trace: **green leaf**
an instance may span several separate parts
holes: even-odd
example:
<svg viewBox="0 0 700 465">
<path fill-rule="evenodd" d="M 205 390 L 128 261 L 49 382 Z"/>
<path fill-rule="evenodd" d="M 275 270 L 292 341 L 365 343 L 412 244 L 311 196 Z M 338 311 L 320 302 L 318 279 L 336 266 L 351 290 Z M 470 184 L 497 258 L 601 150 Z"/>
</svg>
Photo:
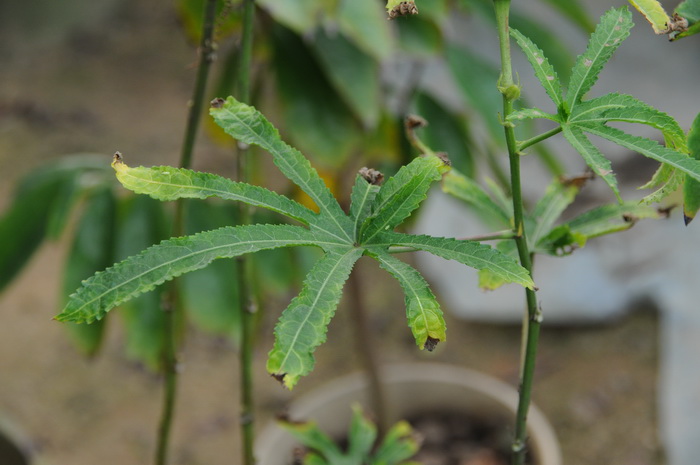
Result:
<svg viewBox="0 0 700 465">
<path fill-rule="evenodd" d="M 492 64 L 478 57 L 460 45 L 449 44 L 446 51 L 449 67 L 466 101 L 472 110 L 476 112 L 486 125 L 494 141 L 502 144 L 503 128 L 498 119 L 498 114 L 501 109 L 502 97 L 494 84 L 498 79 L 499 72 Z"/>
<path fill-rule="evenodd" d="M 300 152 L 282 141 L 278 132 L 260 112 L 249 106 L 237 101 L 230 96 L 220 108 L 212 108 L 210 112 L 218 125 L 235 138 L 245 143 L 258 145 L 269 152 L 273 157 L 274 162 L 286 177 L 299 186 L 316 203 L 322 214 L 326 215 L 329 221 L 335 224 L 335 233 L 341 236 L 347 241 L 352 242 L 350 234 L 351 227 L 349 220 L 317 172 Z"/>
<path fill-rule="evenodd" d="M 645 204 L 650 204 L 659 202 L 678 189 L 678 187 L 684 182 L 685 174 L 679 172 L 669 165 L 661 164 L 650 181 L 637 189 L 658 189 L 645 197 L 639 202 Z"/>
<path fill-rule="evenodd" d="M 580 189 L 573 183 L 566 183 L 556 179 L 548 187 L 545 193 L 536 204 L 530 216 L 534 225 L 533 229 L 528 234 L 528 241 L 531 242 L 531 247 L 550 231 L 555 223 L 564 211 L 574 200 Z"/>
<path fill-rule="evenodd" d="M 79 286 L 82 280 L 111 264 L 114 260 L 114 226 L 116 214 L 116 201 L 110 189 L 102 189 L 88 199 L 85 209 L 77 225 L 70 250 L 64 266 L 62 288 L 62 304 L 66 303 L 69 293 Z M 104 321 L 94 325 L 86 325 L 68 324 L 67 328 L 72 339 L 80 351 L 89 356 L 95 355 L 100 347 L 104 331 Z"/>
<path fill-rule="evenodd" d="M 353 414 L 348 436 L 348 443 L 347 454 L 349 458 L 359 464 L 367 463 L 377 436 L 377 428 L 363 413 L 361 408 L 358 404 L 352 405 Z"/>
<path fill-rule="evenodd" d="M 389 179 L 380 189 L 372 205 L 372 213 L 363 226 L 361 234 L 361 242 L 371 241 L 378 233 L 392 229 L 398 225 L 412 213 L 426 197 L 432 183 L 441 179 L 443 170 L 447 169 L 443 160 L 433 155 L 417 157 L 410 163 L 400 168 L 397 174 Z"/>
<path fill-rule="evenodd" d="M 676 7 L 674 13 L 687 20 L 688 22 L 688 27 L 687 31 L 681 32 L 673 38 L 677 39 L 700 33 L 700 0 L 685 0 Z"/>
<path fill-rule="evenodd" d="M 593 145 L 578 126 L 570 125 L 563 125 L 563 133 L 565 137 L 569 142 L 579 153 L 594 173 L 602 178 L 611 188 L 620 202 L 621 200 L 616 178 L 612 170 L 610 161 Z"/>
<path fill-rule="evenodd" d="M 45 238 L 53 201 L 65 180 L 65 176 L 56 176 L 37 179 L 30 179 L 34 175 L 30 173 L 23 181 L 8 209 L 0 219 L 0 243 L 5 244 L 0 250 L 0 290 L 10 283 L 29 260 L 34 252 Z"/>
<path fill-rule="evenodd" d="M 415 99 L 415 113 L 427 120 L 430 124 L 422 130 L 422 139 L 427 146 L 437 152 L 447 152 L 453 167 L 468 175 L 472 175 L 475 171 L 472 149 L 473 144 L 470 138 L 468 122 L 463 115 L 452 113 L 439 102 L 427 94 L 419 92 Z"/>
<path fill-rule="evenodd" d="M 292 301 L 282 314 L 275 328 L 275 344 L 268 357 L 267 370 L 291 390 L 301 377 L 311 372 L 315 362 L 313 354 L 316 347 L 325 341 L 327 326 L 335 311 L 342 293 L 342 288 L 356 262 L 364 251 L 358 248 L 351 248 L 344 251 L 332 252 L 325 254 L 307 275 L 301 292 Z"/>
<path fill-rule="evenodd" d="M 351 1 L 340 1 L 337 16 L 339 29 L 361 49 L 366 53 L 374 57 L 378 62 L 390 57 L 394 43 L 389 23 L 386 19 L 386 15 L 379 3 L 373 0 L 355 0 Z"/>
<path fill-rule="evenodd" d="M 700 182 L 686 174 L 685 179 L 683 193 L 684 206 L 683 207 L 685 225 L 689 224 L 695 216 L 700 207 Z M 687 144 L 692 158 L 696 160 L 700 160 L 700 113 L 693 122 L 687 137 Z"/>
<path fill-rule="evenodd" d="M 400 421 L 390 428 L 374 455 L 372 465 L 393 465 L 398 464 L 411 465 L 403 461 L 412 457 L 418 452 L 420 445 L 419 441 L 415 438 L 410 424 L 405 421 Z"/>
<path fill-rule="evenodd" d="M 399 39 L 398 43 L 403 51 L 410 55 L 419 57 L 428 58 L 441 54 L 444 46 L 442 32 L 439 26 L 431 20 L 426 19 L 421 15 L 408 18 L 396 18 L 393 23 L 397 26 Z"/>
<path fill-rule="evenodd" d="M 655 141 L 648 139 L 627 134 L 618 129 L 606 126 L 598 125 L 581 125 L 582 128 L 588 132 L 606 139 L 628 149 L 636 152 L 647 157 L 669 165 L 687 174 L 692 178 L 696 180 L 700 180 L 700 160 L 695 160 L 687 155 L 662 146 Z"/>
<path fill-rule="evenodd" d="M 359 241 L 360 228 L 371 212 L 372 203 L 380 189 L 379 185 L 375 185 L 365 180 L 363 176 L 357 175 L 351 195 L 350 215 L 353 221 L 353 236 L 355 241 Z"/>
<path fill-rule="evenodd" d="M 608 121 L 618 121 L 649 125 L 661 131 L 669 144 L 683 152 L 687 151 L 684 131 L 673 117 L 629 95 L 612 93 L 581 103 L 571 115 L 568 121 L 572 123 L 597 123 L 602 124 Z"/>
<path fill-rule="evenodd" d="M 417 270 L 386 252 L 381 250 L 373 250 L 369 252 L 371 256 L 379 261 L 381 267 L 390 273 L 400 284 L 404 292 L 407 319 L 418 347 L 422 350 L 427 346 L 430 352 L 438 342 L 445 341 L 446 337 L 445 330 L 445 323 L 440 306 L 426 281 Z"/>
<path fill-rule="evenodd" d="M 154 291 L 148 292 L 120 305 L 119 313 L 124 323 L 126 344 L 125 350 L 128 358 L 141 362 L 152 371 L 159 371 L 162 367 L 162 357 L 165 341 L 165 314 L 161 309 L 163 287 L 158 287 Z M 170 228 L 162 203 L 145 196 L 131 196 L 120 202 L 118 218 L 115 259 L 122 260 L 166 238 Z"/>
<path fill-rule="evenodd" d="M 264 9 L 278 22 L 293 30 L 299 34 L 303 34 L 310 31 L 316 27 L 319 18 L 324 8 L 321 2 L 314 0 L 257 0 L 256 3 Z"/>
<path fill-rule="evenodd" d="M 380 93 L 379 64 L 373 57 L 365 53 L 343 35 L 338 33 L 330 35 L 321 29 L 318 30 L 312 45 L 319 62 L 330 82 L 347 105 L 363 123 L 365 128 L 374 128 L 379 120 L 382 99 Z"/>
<path fill-rule="evenodd" d="M 652 26 L 653 29 L 656 34 L 665 34 L 667 29 L 667 25 L 672 21 L 658 0 L 628 0 L 638 11 L 644 15 L 647 20 Z"/>
<path fill-rule="evenodd" d="M 89 322 L 101 319 L 112 308 L 161 284 L 185 273 L 205 267 L 212 261 L 219 258 L 230 258 L 260 250 L 298 245 L 321 245 L 309 231 L 300 227 L 281 225 L 253 225 L 249 226 L 227 227 L 190 236 L 169 239 L 113 266 L 83 282 L 83 286 L 72 295 L 62 313 L 55 318 L 60 321 Z"/>
<path fill-rule="evenodd" d="M 590 33 L 594 31 L 595 25 L 591 20 L 585 9 L 579 0 L 543 0 L 544 2 L 549 4 L 560 12 L 564 16 L 568 18 L 572 22 L 578 25 L 581 29 L 587 33 Z"/>
<path fill-rule="evenodd" d="M 294 422 L 282 420 L 277 423 L 292 435 L 306 447 L 318 452 L 326 459 L 317 463 L 342 464 L 346 463 L 341 450 L 330 437 L 320 430 L 315 422 L 311 421 L 307 422 Z M 309 463 L 305 458 L 304 464 Z"/>
<path fill-rule="evenodd" d="M 235 260 L 217 260 L 204 268 L 184 275 L 180 278 L 179 285 L 181 299 L 188 317 L 197 327 L 208 332 L 227 336 L 237 343 L 240 338 L 240 304 L 237 274 L 237 266 Z M 186 234 L 193 234 L 203 230 L 211 230 L 222 227 L 237 220 L 237 209 L 232 204 L 218 204 L 210 202 L 188 201 L 185 206 Z"/>
<path fill-rule="evenodd" d="M 509 282 L 505 280 L 500 276 L 495 274 L 486 268 L 478 271 L 478 287 L 485 290 L 495 290 L 508 283 Z M 497 250 L 505 255 L 513 258 L 514 260 L 518 258 L 518 252 L 516 243 L 512 240 L 499 241 L 495 248 Z"/>
<path fill-rule="evenodd" d="M 556 115 L 547 113 L 537 108 L 525 108 L 512 112 L 507 118 L 508 121 L 515 121 L 531 119 L 548 119 L 560 123 L 560 118 Z"/>
<path fill-rule="evenodd" d="M 561 85 L 557 74 L 553 67 L 542 51 L 531 40 L 515 29 L 511 29 L 511 35 L 516 41 L 525 54 L 533 69 L 537 78 L 545 90 L 547 94 L 554 103 L 557 108 L 561 107 L 563 103 Z"/>
<path fill-rule="evenodd" d="M 632 26 L 631 13 L 625 8 L 612 9 L 605 13 L 595 31 L 591 36 L 588 46 L 585 52 L 578 57 L 573 69 L 566 97 L 566 103 L 570 113 L 595 83 L 601 70 L 621 43 L 627 37 Z"/>
<path fill-rule="evenodd" d="M 117 178 L 124 187 L 138 194 L 144 194 L 161 201 L 170 201 L 182 198 L 191 198 L 204 199 L 210 197 L 216 197 L 229 200 L 239 201 L 252 205 L 272 210 L 299 221 L 307 225 L 314 221 L 315 213 L 298 203 L 286 197 L 261 187 L 233 181 L 213 174 L 166 166 L 150 167 L 129 167 L 116 157 L 113 164 Z"/>
<path fill-rule="evenodd" d="M 421 235 L 411 235 L 393 232 L 385 232 L 378 236 L 376 240 L 370 245 L 381 247 L 400 246 L 413 248 L 425 251 L 446 259 L 454 260 L 476 269 L 488 269 L 508 282 L 518 283 L 530 289 L 534 288 L 534 284 L 527 270 L 522 267 L 512 258 L 504 255 L 491 247 L 477 242 Z"/>
<path fill-rule="evenodd" d="M 452 170 L 444 176 L 442 185 L 443 191 L 465 202 L 475 209 L 483 220 L 489 221 L 491 226 L 505 228 L 511 228 L 511 213 L 501 207 L 501 205 L 493 200 L 490 195 L 473 180 L 463 175 L 455 170 Z"/>
</svg>

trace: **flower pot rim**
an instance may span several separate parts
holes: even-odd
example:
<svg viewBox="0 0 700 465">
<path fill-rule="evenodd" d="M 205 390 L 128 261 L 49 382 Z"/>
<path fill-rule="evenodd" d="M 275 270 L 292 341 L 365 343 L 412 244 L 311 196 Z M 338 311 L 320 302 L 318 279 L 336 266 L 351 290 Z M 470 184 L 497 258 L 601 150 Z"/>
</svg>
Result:
<svg viewBox="0 0 700 465">
<path fill-rule="evenodd" d="M 382 381 L 388 387 L 404 383 L 432 383 L 451 386 L 461 389 L 467 389 L 488 398 L 502 410 L 514 414 L 517 408 L 518 398 L 517 391 L 506 383 L 483 373 L 471 369 L 449 364 L 428 362 L 390 364 L 381 367 Z M 294 419 L 305 419 L 314 420 L 313 412 L 325 405 L 332 405 L 340 399 L 345 398 L 365 388 L 367 383 L 363 372 L 355 372 L 337 378 L 309 391 L 292 402 L 289 409 L 290 416 Z M 532 404 L 528 414 L 528 430 L 533 448 L 539 460 L 539 465 L 562 465 L 562 459 L 558 441 L 551 425 L 542 412 Z M 280 449 L 272 446 L 280 443 L 287 433 L 272 421 L 260 434 L 256 449 L 258 457 L 262 457 L 261 465 L 268 465 L 266 458 L 270 456 L 270 449 Z"/>
</svg>

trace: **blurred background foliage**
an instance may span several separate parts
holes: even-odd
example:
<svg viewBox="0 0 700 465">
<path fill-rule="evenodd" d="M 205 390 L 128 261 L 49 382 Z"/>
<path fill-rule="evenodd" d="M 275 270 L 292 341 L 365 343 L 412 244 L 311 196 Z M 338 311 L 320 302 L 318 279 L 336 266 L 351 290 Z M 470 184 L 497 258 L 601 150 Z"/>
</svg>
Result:
<svg viewBox="0 0 700 465">
<path fill-rule="evenodd" d="M 502 148 L 502 130 L 498 117 L 501 100 L 495 85 L 498 68 L 466 30 L 474 22 L 494 23 L 491 0 L 430 0 L 419 2 L 420 16 L 387 20 L 383 2 L 376 0 L 258 0 L 255 28 L 252 101 L 281 131 L 284 139 L 307 155 L 345 206 L 354 172 L 366 165 L 390 174 L 417 154 L 403 136 L 403 120 L 408 113 L 419 114 L 430 123 L 420 135 L 433 150 L 447 152 L 456 170 L 472 178 L 487 169 L 496 180 L 506 181 L 494 154 Z M 72 244 L 65 265 L 62 287 L 64 298 L 88 276 L 167 237 L 173 206 L 140 196 L 132 196 L 117 188 L 111 168 L 100 158 L 88 155 L 61 158 L 30 173 L 18 184 L 12 201 L 0 219 L 0 242 L 14 246 L 0 248 L 0 291 L 14 279 L 43 241 L 69 236 Z M 238 290 L 233 261 L 223 261 L 181 278 L 182 328 L 189 324 L 209 333 L 227 337 L 236 345 L 239 338 Z M 91 356 L 97 354 L 109 318 L 123 318 L 128 356 L 155 370 L 160 370 L 164 330 L 160 288 L 132 301 L 97 325 L 67 325 L 68 333 L 80 351 Z M 211 97 L 235 94 L 242 2 L 219 0 L 216 30 L 218 57 L 208 92 Z M 256 291 L 263 309 L 267 301 L 297 285 L 314 251 L 284 249 L 257 254 L 254 259 Z M 549 57 L 560 76 L 566 81 L 575 57 L 541 19 L 528 13 L 528 7 L 515 3 L 511 24 L 531 38 Z M 236 223 L 236 209 L 222 202 L 188 202 L 187 234 Z M 173 6 L 179 16 L 182 32 L 194 46 L 198 43 L 205 0 L 176 0 Z M 588 34 L 594 27 L 578 0 L 540 0 L 557 13 L 563 22 Z M 270 175 L 260 157 L 255 157 L 253 184 L 270 185 Z M 206 135 L 219 144 L 233 146 L 233 141 L 206 118 Z M 538 154 L 553 173 L 562 171 L 541 143 Z M 261 212 L 255 222 L 280 222 L 279 217 Z M 290 185 L 285 192 L 295 194 Z"/>
</svg>

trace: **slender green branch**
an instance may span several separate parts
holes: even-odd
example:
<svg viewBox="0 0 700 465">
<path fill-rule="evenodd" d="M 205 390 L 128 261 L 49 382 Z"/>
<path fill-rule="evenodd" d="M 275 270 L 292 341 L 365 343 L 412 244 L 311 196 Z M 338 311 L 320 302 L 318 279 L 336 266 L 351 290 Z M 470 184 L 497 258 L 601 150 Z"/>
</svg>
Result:
<svg viewBox="0 0 700 465">
<path fill-rule="evenodd" d="M 547 139 L 561 132 L 563 127 L 558 126 L 557 127 L 539 135 L 521 142 L 517 146 L 517 150 L 521 151 L 529 147 Z"/>
<path fill-rule="evenodd" d="M 158 440 L 155 461 L 156 465 L 165 465 L 167 461 L 167 454 L 174 413 L 175 400 L 177 391 L 177 381 L 178 371 L 176 331 L 175 322 L 179 306 L 179 296 L 177 285 L 174 281 L 165 297 L 163 305 L 165 331 L 163 353 L 164 372 L 165 376 L 163 405 L 158 432 Z M 191 105 L 189 111 L 180 159 L 179 167 L 186 168 L 191 167 L 192 156 L 203 105 L 209 68 L 214 58 L 214 52 L 213 33 L 216 9 L 216 0 L 207 0 L 204 15 L 202 38 L 200 45 L 200 57 Z M 173 230 L 174 236 L 181 236 L 184 230 L 184 202 L 180 199 L 176 205 L 176 209 Z"/>
<path fill-rule="evenodd" d="M 534 291 L 526 289 L 527 316 L 524 320 L 523 341 L 523 352 L 520 377 L 519 400 L 516 417 L 515 435 L 512 447 L 513 454 L 512 465 L 521 465 L 525 464 L 527 433 L 527 418 L 531 397 L 537 347 L 539 337 L 541 318 Z M 532 265 L 531 254 L 528 248 L 523 221 L 524 213 L 520 174 L 520 158 L 512 124 L 505 123 L 504 127 L 509 156 L 514 216 L 514 233 L 521 265 L 532 273 Z M 503 121 L 513 112 L 513 101 L 519 97 L 519 88 L 513 83 L 510 49 L 509 22 L 510 0 L 494 0 L 499 40 L 502 69 L 499 79 L 498 87 L 503 97 Z"/>
<path fill-rule="evenodd" d="M 241 389 L 241 409 L 240 420 L 241 426 L 243 465 L 255 465 L 254 448 L 254 411 L 252 363 L 254 342 L 255 316 L 257 309 L 257 304 L 251 291 L 253 276 L 252 263 L 246 254 L 237 259 L 238 266 L 237 270 L 241 315 L 240 381 Z M 238 100 L 245 103 L 250 103 L 250 76 L 252 57 L 253 33 L 255 5 L 254 0 L 245 0 L 243 15 L 243 28 L 241 40 L 240 57 L 238 64 L 237 81 L 238 85 L 237 92 Z M 239 145 L 236 152 L 237 172 L 237 180 L 241 182 L 247 182 L 251 179 L 250 172 L 251 167 L 248 158 L 248 148 Z M 251 210 L 249 206 L 239 203 L 239 222 L 243 225 L 251 223 Z"/>
</svg>

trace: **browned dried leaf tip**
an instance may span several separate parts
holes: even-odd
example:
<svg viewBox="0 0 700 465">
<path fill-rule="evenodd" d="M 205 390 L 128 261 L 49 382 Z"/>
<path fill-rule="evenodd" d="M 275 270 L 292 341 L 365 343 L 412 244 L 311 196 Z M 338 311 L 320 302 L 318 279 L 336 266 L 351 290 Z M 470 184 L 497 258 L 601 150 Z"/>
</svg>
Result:
<svg viewBox="0 0 700 465">
<path fill-rule="evenodd" d="M 433 337 L 428 337 L 424 345 L 424 348 L 430 352 L 432 352 L 436 347 L 439 342 L 440 342 L 439 339 L 431 338 Z"/>
<path fill-rule="evenodd" d="M 381 172 L 367 167 L 362 167 L 357 173 L 364 178 L 369 184 L 375 185 L 379 185 L 383 182 L 384 176 Z"/>
<path fill-rule="evenodd" d="M 691 217 L 684 214 L 684 222 L 685 226 L 688 226 L 690 223 L 694 218 L 695 217 Z"/>
<path fill-rule="evenodd" d="M 435 155 L 447 166 L 452 166 L 451 160 L 449 158 L 448 154 L 445 152 L 436 152 Z"/>
<path fill-rule="evenodd" d="M 271 375 L 274 378 L 279 382 L 284 385 L 284 378 L 286 375 L 286 373 L 276 373 Z"/>
<path fill-rule="evenodd" d="M 428 124 L 427 120 L 417 115 L 408 115 L 405 120 L 405 126 L 408 131 L 412 130 L 417 128 L 426 127 Z"/>
<path fill-rule="evenodd" d="M 665 207 L 661 207 L 657 208 L 657 211 L 660 217 L 665 218 L 669 218 L 671 211 L 678 205 L 672 204 L 670 205 Z"/>
<path fill-rule="evenodd" d="M 418 15 L 418 10 L 413 0 L 401 2 L 390 10 L 388 14 L 390 20 L 400 16 L 414 15 Z"/>
<path fill-rule="evenodd" d="M 214 98 L 210 103 L 211 107 L 214 108 L 222 108 L 225 102 L 226 101 L 222 98 Z"/>
<path fill-rule="evenodd" d="M 113 156 L 113 161 L 116 162 L 121 162 L 123 159 L 122 154 L 118 151 L 116 151 Z"/>
<path fill-rule="evenodd" d="M 590 180 L 595 179 L 595 174 L 592 170 L 587 170 L 586 172 L 580 175 L 572 177 L 561 176 L 559 179 L 560 183 L 566 187 L 574 187 L 580 189 Z"/>
</svg>

